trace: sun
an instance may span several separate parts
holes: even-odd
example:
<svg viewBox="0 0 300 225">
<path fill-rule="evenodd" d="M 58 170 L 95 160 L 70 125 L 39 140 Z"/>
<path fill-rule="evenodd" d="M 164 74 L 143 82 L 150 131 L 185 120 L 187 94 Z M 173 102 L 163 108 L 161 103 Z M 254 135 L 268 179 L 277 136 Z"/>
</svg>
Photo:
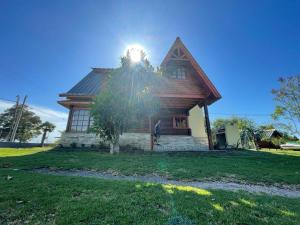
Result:
<svg viewBox="0 0 300 225">
<path fill-rule="evenodd" d="M 141 61 L 142 57 L 142 52 L 146 52 L 145 51 L 144 47 L 138 44 L 134 44 L 132 45 L 128 45 L 126 48 L 125 53 L 126 55 L 128 51 L 129 52 L 129 56 L 132 62 L 136 62 L 134 63 Z"/>
</svg>

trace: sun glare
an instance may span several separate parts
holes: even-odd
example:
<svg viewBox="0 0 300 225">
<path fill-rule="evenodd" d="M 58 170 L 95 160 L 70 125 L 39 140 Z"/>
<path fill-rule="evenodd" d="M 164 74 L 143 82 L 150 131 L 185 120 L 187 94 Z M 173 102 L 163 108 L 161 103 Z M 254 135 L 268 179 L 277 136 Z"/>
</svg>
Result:
<svg viewBox="0 0 300 225">
<path fill-rule="evenodd" d="M 144 48 L 141 45 L 137 44 L 133 44 L 135 45 L 131 45 L 127 46 L 126 51 L 125 49 L 125 54 L 126 54 L 128 50 L 130 58 L 133 62 L 137 62 L 141 61 L 142 57 L 142 52 L 145 52 Z"/>
</svg>

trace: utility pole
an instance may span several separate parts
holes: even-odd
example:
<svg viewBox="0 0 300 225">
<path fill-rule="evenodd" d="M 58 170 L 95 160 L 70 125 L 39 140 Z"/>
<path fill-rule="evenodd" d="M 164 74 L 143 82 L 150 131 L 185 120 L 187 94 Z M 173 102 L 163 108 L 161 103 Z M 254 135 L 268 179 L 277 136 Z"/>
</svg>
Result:
<svg viewBox="0 0 300 225">
<path fill-rule="evenodd" d="M 19 104 L 20 96 L 18 95 L 17 94 L 16 99 L 15 111 L 11 126 L 9 132 L 7 136 L 7 141 L 11 141 L 11 139 L 12 131 L 14 130 L 14 126 L 15 126 L 18 113 Z"/>
<path fill-rule="evenodd" d="M 20 120 L 22 116 L 23 111 L 27 97 L 27 95 L 26 95 L 23 100 L 23 102 L 21 106 L 21 108 L 16 120 L 16 123 L 13 130 L 11 137 L 11 142 L 14 142 L 16 134 L 19 124 Z"/>
</svg>

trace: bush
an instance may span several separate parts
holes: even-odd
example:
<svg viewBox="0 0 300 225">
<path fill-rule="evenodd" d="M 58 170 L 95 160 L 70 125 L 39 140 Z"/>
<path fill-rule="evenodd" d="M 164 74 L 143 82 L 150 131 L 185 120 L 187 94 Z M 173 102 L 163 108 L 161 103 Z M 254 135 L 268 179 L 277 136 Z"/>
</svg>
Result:
<svg viewBox="0 0 300 225">
<path fill-rule="evenodd" d="M 73 148 L 76 148 L 77 147 L 77 143 L 75 142 L 74 142 L 69 145 Z"/>
</svg>

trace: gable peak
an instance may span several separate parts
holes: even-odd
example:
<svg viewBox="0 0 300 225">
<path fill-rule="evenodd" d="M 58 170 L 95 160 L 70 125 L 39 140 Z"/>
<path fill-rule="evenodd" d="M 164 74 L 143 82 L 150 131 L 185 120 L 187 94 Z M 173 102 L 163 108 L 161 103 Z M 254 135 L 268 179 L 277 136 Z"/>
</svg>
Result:
<svg viewBox="0 0 300 225">
<path fill-rule="evenodd" d="M 176 37 L 176 38 L 169 51 L 161 64 L 162 65 L 166 64 L 167 62 L 171 60 L 182 61 L 188 61 L 188 54 L 190 54 L 187 49 L 184 45 L 180 38 L 181 37 Z"/>
</svg>

